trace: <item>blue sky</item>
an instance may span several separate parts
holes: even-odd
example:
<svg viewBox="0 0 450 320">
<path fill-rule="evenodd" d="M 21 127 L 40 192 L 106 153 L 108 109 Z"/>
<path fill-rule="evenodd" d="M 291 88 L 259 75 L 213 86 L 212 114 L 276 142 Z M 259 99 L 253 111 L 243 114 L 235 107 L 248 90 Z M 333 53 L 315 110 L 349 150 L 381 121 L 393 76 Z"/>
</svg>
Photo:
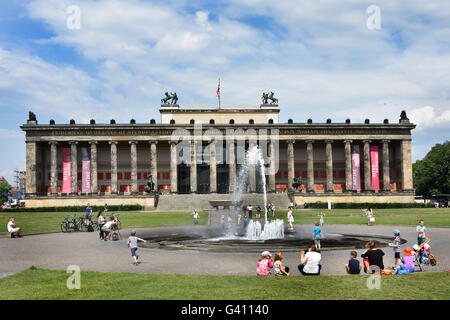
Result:
<svg viewBox="0 0 450 320">
<path fill-rule="evenodd" d="M 401 1 L 328 0 L 304 1 L 293 0 L 277 1 L 244 0 L 238 1 L 195 1 L 85 0 L 0 1 L 0 149 L 0 174 L 12 181 L 12 169 L 25 166 L 25 150 L 24 135 L 18 127 L 26 121 L 29 109 L 35 112 L 41 124 L 53 119 L 60 123 L 67 123 L 73 118 L 79 123 L 87 123 L 91 117 L 99 123 L 114 118 L 121 123 L 133 118 L 145 123 L 152 118 L 159 119 L 159 101 L 164 91 L 177 91 L 181 105 L 216 105 L 217 78 L 221 77 L 222 105 L 259 105 L 262 91 L 274 91 L 280 102 L 280 121 L 291 118 L 300 123 L 310 118 L 320 123 L 331 117 L 336 123 L 350 117 L 354 123 L 369 118 L 373 122 L 381 122 L 385 117 L 395 123 L 403 109 L 417 126 L 413 133 L 413 160 L 420 159 L 437 143 L 442 143 L 450 137 L 450 2 L 444 0 L 427 3 L 421 0 Z M 80 10 L 81 28 L 73 31 L 67 27 L 67 8 L 75 4 Z M 365 11 L 371 4 L 380 8 L 381 26 L 379 30 L 368 29 L 366 22 L 372 16 Z"/>
</svg>

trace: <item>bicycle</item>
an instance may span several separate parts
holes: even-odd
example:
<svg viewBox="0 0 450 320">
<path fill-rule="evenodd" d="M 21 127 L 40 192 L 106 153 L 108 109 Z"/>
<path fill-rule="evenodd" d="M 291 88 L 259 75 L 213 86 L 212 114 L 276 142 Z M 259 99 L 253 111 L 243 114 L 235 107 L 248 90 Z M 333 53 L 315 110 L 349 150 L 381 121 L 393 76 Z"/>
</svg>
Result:
<svg viewBox="0 0 450 320">
<path fill-rule="evenodd" d="M 91 216 L 88 218 L 84 218 L 80 217 L 79 220 L 80 225 L 80 229 L 82 232 L 86 232 L 88 230 L 89 226 L 92 226 L 94 232 L 99 230 L 99 226 L 98 221 L 92 220 Z"/>
<path fill-rule="evenodd" d="M 76 231 L 80 231 L 81 229 L 81 227 L 79 219 L 78 220 L 76 216 L 68 216 L 61 222 L 61 226 L 60 227 L 62 232 L 70 232 L 71 230 Z"/>
</svg>

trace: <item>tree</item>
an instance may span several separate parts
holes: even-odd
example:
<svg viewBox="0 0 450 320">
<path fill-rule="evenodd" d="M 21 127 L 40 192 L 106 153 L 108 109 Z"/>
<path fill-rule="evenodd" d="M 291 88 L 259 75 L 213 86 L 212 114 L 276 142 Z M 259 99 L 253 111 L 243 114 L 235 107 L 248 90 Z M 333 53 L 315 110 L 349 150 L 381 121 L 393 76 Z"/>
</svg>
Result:
<svg viewBox="0 0 450 320">
<path fill-rule="evenodd" d="M 442 144 L 436 144 L 427 154 L 422 160 L 417 160 L 413 165 L 413 171 L 414 187 L 416 190 L 416 194 L 428 197 L 435 193 L 440 194 L 450 194 L 450 141 L 447 141 Z"/>
<path fill-rule="evenodd" d="M 7 181 L 0 181 L 0 204 L 2 204 L 8 200 L 8 191 L 12 188 Z"/>
</svg>

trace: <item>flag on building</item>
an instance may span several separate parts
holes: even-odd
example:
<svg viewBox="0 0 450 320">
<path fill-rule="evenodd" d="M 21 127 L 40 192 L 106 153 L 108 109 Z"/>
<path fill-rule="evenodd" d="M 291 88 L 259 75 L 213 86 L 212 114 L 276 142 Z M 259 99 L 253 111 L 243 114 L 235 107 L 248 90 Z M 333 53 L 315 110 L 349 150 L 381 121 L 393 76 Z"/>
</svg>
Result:
<svg viewBox="0 0 450 320">
<path fill-rule="evenodd" d="M 221 106 L 220 101 L 220 79 L 219 77 L 218 83 L 217 94 L 218 99 L 219 103 L 219 107 L 220 109 L 220 104 Z"/>
</svg>

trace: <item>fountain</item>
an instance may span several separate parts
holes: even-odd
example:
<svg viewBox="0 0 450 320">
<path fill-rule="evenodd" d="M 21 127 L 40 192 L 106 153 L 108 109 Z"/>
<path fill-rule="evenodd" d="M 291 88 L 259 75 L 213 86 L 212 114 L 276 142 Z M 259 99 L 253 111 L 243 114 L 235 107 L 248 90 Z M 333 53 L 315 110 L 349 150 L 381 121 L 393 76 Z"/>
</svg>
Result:
<svg viewBox="0 0 450 320">
<path fill-rule="evenodd" d="M 246 160 L 238 172 L 235 189 L 231 200 L 211 201 L 218 206 L 225 206 L 220 210 L 215 210 L 209 214 L 217 218 L 223 216 L 224 226 L 223 230 L 217 220 L 208 226 L 154 228 L 144 233 L 142 237 L 148 241 L 140 246 L 170 250 L 191 250 L 221 252 L 260 252 L 268 249 L 286 252 L 297 252 L 312 243 L 310 233 L 310 225 L 306 228 L 298 228 L 293 232 L 285 234 L 284 229 L 284 221 L 279 219 L 273 220 L 268 220 L 265 170 L 263 157 L 260 148 L 256 146 L 250 148 L 246 153 Z M 247 195 L 248 179 L 252 166 L 257 167 L 261 178 L 264 203 L 264 219 L 251 219 L 246 227 L 241 223 L 237 223 L 244 199 Z M 390 237 L 354 235 L 328 234 L 321 240 L 322 251 L 340 249 L 354 249 L 363 248 L 369 239 L 378 241 L 378 247 L 387 246 L 391 239 Z M 230 217 L 230 223 L 227 222 Z"/>
<path fill-rule="evenodd" d="M 263 155 L 261 149 L 255 145 L 246 152 L 245 162 L 239 172 L 236 180 L 236 184 L 233 195 L 233 204 L 241 204 L 247 192 L 247 183 L 250 171 L 252 167 L 258 168 L 262 183 L 264 204 L 264 224 L 262 226 L 260 221 L 254 220 L 250 220 L 245 235 L 240 238 L 253 241 L 258 240 L 280 239 L 284 238 L 284 221 L 279 219 L 271 221 L 268 220 L 267 207 L 267 197 L 266 186 L 265 165 Z M 237 232 L 236 228 L 228 228 L 228 231 L 224 239 L 229 238 L 236 239 Z M 231 211 L 233 221 L 235 221 L 240 210 L 240 206 L 235 205 Z"/>
</svg>

